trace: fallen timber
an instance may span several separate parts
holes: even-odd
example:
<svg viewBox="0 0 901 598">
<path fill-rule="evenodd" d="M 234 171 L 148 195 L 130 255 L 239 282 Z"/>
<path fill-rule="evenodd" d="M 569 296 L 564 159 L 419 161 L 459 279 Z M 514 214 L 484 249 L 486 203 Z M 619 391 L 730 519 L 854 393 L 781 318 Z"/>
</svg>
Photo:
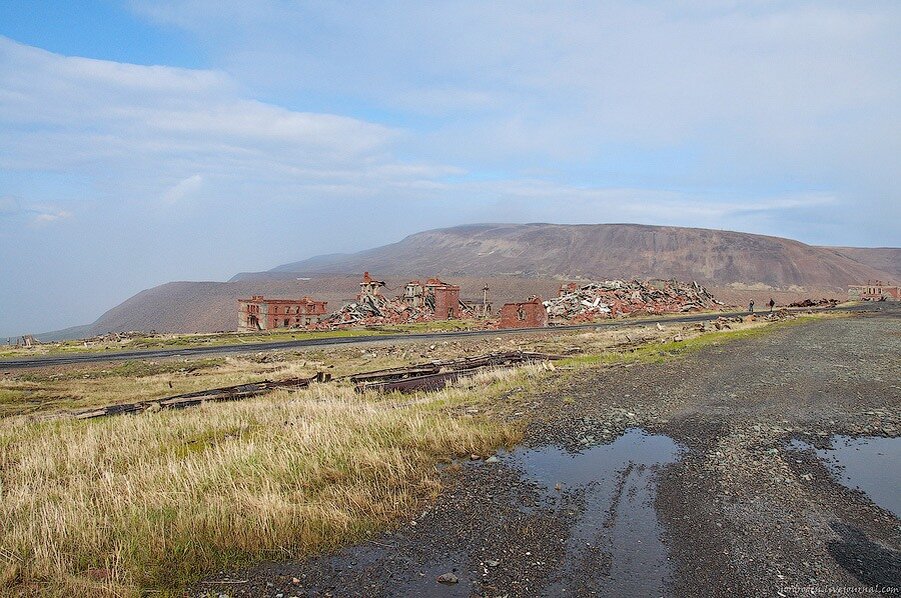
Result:
<svg viewBox="0 0 901 598">
<path fill-rule="evenodd" d="M 460 377 L 470 375 L 479 370 L 492 367 L 504 367 L 537 361 L 550 361 L 564 359 L 563 355 L 516 351 L 514 352 L 494 353 L 454 360 L 436 361 L 404 368 L 394 368 L 363 373 L 350 376 L 350 380 L 356 383 L 355 390 L 359 392 L 371 391 L 384 392 L 398 391 L 405 393 L 440 389 Z"/>
<path fill-rule="evenodd" d="M 560 360 L 565 356 L 532 352 L 513 351 L 515 352 L 494 353 L 452 360 L 440 360 L 408 367 L 395 368 L 354 374 L 346 378 L 355 383 L 357 392 L 368 390 L 387 392 L 398 390 L 402 392 L 426 391 L 440 389 L 452 381 L 481 369 L 491 367 L 506 367 L 536 361 Z M 278 389 L 295 390 L 305 388 L 315 382 L 328 382 L 332 379 L 331 374 L 320 372 L 313 377 L 251 383 L 175 395 L 161 399 L 124 404 L 117 404 L 78 412 L 72 415 L 75 419 L 90 419 L 115 415 L 134 414 L 165 409 L 179 409 L 198 405 L 209 401 L 218 402 L 242 400 Z"/>
<path fill-rule="evenodd" d="M 176 395 L 153 401 L 144 401 L 127 404 L 112 405 L 96 409 L 82 411 L 74 414 L 74 419 L 86 419 L 132 413 L 140 413 L 148 410 L 169 409 L 179 409 L 198 405 L 208 401 L 219 402 L 240 400 L 263 394 L 276 389 L 284 389 L 293 390 L 305 388 L 314 382 L 328 382 L 331 378 L 331 374 L 320 372 L 309 378 L 296 378 L 279 381 L 265 381 L 218 388 Z"/>
</svg>

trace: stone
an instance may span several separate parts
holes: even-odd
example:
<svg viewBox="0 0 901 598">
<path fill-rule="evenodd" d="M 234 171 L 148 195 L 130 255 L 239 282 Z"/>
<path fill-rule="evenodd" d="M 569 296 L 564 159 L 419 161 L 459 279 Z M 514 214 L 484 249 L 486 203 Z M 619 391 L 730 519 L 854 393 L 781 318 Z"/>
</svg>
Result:
<svg viewBox="0 0 901 598">
<path fill-rule="evenodd" d="M 455 574 L 451 573 L 445 573 L 437 577 L 438 583 L 447 584 L 455 584 L 459 582 L 458 578 Z"/>
<path fill-rule="evenodd" d="M 494 463 L 499 462 L 499 458 L 493 455 L 492 455 L 485 460 L 486 463 Z"/>
</svg>

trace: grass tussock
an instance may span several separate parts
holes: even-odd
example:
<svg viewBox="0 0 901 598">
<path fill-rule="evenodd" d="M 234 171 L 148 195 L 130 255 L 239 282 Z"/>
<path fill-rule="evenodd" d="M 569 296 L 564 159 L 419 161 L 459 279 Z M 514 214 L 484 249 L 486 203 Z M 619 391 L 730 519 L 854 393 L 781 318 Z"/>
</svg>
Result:
<svg viewBox="0 0 901 598">
<path fill-rule="evenodd" d="M 435 462 L 448 457 L 485 452 L 517 441 L 518 431 L 478 417 L 461 417 L 457 408 L 493 398 L 541 369 L 532 365 L 515 372 L 487 372 L 442 391 L 410 397 L 361 397 L 345 386 L 320 385 L 298 393 L 277 392 L 263 398 L 225 404 L 213 404 L 190 410 L 86 421 L 29 422 L 13 417 L 0 422 L 0 587 L 0 591 L 38 595 L 135 595 L 148 589 L 174 591 L 202 573 L 267 557 L 277 558 L 330 548 L 381 527 L 439 490 Z"/>
</svg>

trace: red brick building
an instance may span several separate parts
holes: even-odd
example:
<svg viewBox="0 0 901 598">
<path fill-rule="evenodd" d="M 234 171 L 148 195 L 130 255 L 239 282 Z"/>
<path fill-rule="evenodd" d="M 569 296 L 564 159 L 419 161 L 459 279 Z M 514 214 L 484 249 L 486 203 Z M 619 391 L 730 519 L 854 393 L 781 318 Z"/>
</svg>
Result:
<svg viewBox="0 0 901 598">
<path fill-rule="evenodd" d="M 548 325 L 548 315 L 545 307 L 539 297 L 534 297 L 527 301 L 520 303 L 508 303 L 503 306 L 499 312 L 500 318 L 498 328 L 517 328 L 544 327 Z"/>
<path fill-rule="evenodd" d="M 436 318 L 442 320 L 460 318 L 462 314 L 460 299 L 460 287 L 446 283 L 437 278 L 429 278 L 424 285 L 418 280 L 411 281 L 406 285 L 403 299 L 406 305 L 412 308 L 427 308 L 433 310 Z"/>
<path fill-rule="evenodd" d="M 293 328 L 299 328 L 320 321 L 326 313 L 327 301 L 318 301 L 306 296 L 300 299 L 267 299 L 260 295 L 254 295 L 251 299 L 238 299 L 238 331 L 254 331 Z"/>
</svg>

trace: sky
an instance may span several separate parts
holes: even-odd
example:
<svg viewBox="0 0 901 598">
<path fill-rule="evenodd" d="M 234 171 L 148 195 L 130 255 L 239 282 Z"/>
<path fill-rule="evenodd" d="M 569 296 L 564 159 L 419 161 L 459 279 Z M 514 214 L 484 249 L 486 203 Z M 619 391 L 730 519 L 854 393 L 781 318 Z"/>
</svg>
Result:
<svg viewBox="0 0 901 598">
<path fill-rule="evenodd" d="M 569 2 L 334 2 L 211 0 L 56 1 L 4 0 L 0 2 L 0 337 L 84 324 L 142 289 L 173 280 L 226 280 L 237 272 L 263 270 L 318 254 L 359 250 L 388 243 L 420 230 L 474 222 L 641 223 L 717 228 L 784 236 L 822 245 L 899 246 L 901 218 L 901 3 L 894 0 L 847 2 L 715 1 Z"/>
</svg>

